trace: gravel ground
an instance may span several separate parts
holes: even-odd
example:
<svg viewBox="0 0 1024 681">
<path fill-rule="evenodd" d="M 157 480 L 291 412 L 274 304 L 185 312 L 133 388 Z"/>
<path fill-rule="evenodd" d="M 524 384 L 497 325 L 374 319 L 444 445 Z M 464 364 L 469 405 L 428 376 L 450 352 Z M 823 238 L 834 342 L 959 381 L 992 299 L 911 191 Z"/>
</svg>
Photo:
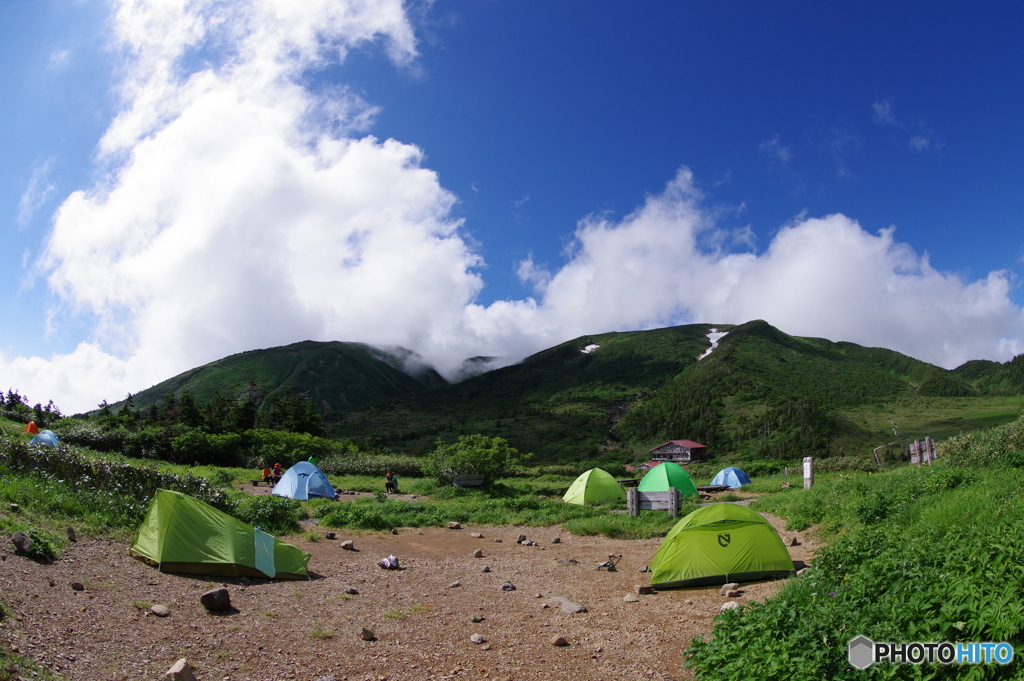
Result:
<svg viewBox="0 0 1024 681">
<path fill-rule="evenodd" d="M 7 644 L 69 680 L 158 680 L 182 656 L 189 660 L 199 681 L 227 681 L 293 679 L 311 681 L 332 676 L 338 680 L 461 679 L 692 679 L 681 664 L 691 637 L 708 634 L 723 602 L 718 587 L 643 594 L 636 603 L 623 600 L 649 577 L 637 571 L 654 556 L 661 540 L 617 540 L 572 535 L 557 528 L 484 527 L 405 529 L 397 533 L 338 533 L 336 540 L 283 537 L 312 554 L 310 581 L 212 581 L 208 577 L 164 574 L 128 556 L 126 545 L 87 539 L 72 544 L 60 560 L 45 566 L 15 555 L 9 541 L 0 550 L 0 597 L 12 610 L 0 631 Z M 234 610 L 224 615 L 208 614 L 198 601 L 202 592 L 223 585 L 229 590 Z M 779 583 L 746 584 L 739 602 L 770 597 Z M 810 561 L 815 542 L 802 538 L 803 544 L 789 549 L 794 560 Z M 565 614 L 552 597 L 565 597 L 586 606 L 587 613 Z M 401 570 L 386 571 L 375 563 L 390 554 L 399 558 Z M 611 554 L 622 556 L 615 572 L 594 569 Z M 159 618 L 147 609 L 153 604 L 167 605 L 171 615 Z M 534 547 L 517 544 L 520 533 L 537 542 Z M 360 628 L 372 630 L 375 640 L 360 640 Z M 353 539 L 355 551 L 339 548 L 344 539 Z M 512 592 L 501 589 L 506 580 L 516 587 Z M 76 581 L 86 587 L 79 592 L 70 587 Z M 567 646 L 551 644 L 560 635 Z M 475 633 L 485 641 L 472 643 Z"/>
</svg>

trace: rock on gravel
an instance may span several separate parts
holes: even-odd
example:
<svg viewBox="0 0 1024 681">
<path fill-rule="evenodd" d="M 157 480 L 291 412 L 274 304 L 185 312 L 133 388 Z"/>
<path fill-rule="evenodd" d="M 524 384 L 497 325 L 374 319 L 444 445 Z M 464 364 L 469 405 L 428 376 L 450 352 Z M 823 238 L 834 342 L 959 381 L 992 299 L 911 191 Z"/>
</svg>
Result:
<svg viewBox="0 0 1024 681">
<path fill-rule="evenodd" d="M 586 607 L 580 603 L 573 601 L 569 598 L 559 596 L 561 597 L 553 597 L 548 600 L 548 605 L 559 604 L 562 612 L 568 614 L 576 614 L 588 612 Z"/>
<path fill-rule="evenodd" d="M 213 589 L 204 593 L 200 597 L 200 603 L 209 611 L 215 611 L 220 612 L 230 610 L 232 607 L 229 593 L 226 588 Z"/>
</svg>

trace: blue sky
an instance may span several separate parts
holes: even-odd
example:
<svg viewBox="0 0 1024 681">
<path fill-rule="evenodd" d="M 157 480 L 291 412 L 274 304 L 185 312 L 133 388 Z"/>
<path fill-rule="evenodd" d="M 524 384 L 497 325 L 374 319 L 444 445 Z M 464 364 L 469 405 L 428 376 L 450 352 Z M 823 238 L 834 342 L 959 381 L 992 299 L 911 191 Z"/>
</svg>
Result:
<svg viewBox="0 0 1024 681">
<path fill-rule="evenodd" d="M 2 117 L 0 295 L 0 384 L 72 412 L 140 390 L 184 370 L 232 353 L 312 338 L 405 345 L 446 371 L 471 355 L 488 354 L 511 360 L 582 334 L 693 322 L 736 323 L 762 317 L 786 332 L 887 347 L 950 368 L 975 357 L 1005 361 L 1024 350 L 1023 294 L 1024 222 L 1024 9 L 1009 1 L 968 9 L 949 3 L 669 3 L 442 1 L 432 3 L 217 1 L 0 0 Z"/>
</svg>

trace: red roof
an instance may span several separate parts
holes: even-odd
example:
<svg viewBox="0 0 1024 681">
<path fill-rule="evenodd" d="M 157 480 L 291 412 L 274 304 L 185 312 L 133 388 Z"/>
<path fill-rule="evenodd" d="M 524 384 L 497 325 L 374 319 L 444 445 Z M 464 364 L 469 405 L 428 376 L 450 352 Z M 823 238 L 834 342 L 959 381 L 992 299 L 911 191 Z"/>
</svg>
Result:
<svg viewBox="0 0 1024 681">
<path fill-rule="evenodd" d="M 696 442 L 688 440 L 672 440 L 653 448 L 648 452 L 652 452 L 670 444 L 674 444 L 686 447 L 690 449 L 700 448 L 706 450 L 706 446 Z"/>
</svg>

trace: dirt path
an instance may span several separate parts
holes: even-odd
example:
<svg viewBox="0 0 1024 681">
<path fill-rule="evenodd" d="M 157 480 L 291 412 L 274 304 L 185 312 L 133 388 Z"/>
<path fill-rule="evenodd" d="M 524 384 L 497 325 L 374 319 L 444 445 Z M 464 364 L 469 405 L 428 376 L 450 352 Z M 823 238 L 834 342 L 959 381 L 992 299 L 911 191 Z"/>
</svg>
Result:
<svg viewBox="0 0 1024 681">
<path fill-rule="evenodd" d="M 161 573 L 128 556 L 126 546 L 95 540 L 75 542 L 58 562 L 44 566 L 14 554 L 9 543 L 0 549 L 0 597 L 13 611 L 0 630 L 9 645 L 69 679 L 156 680 L 181 656 L 196 667 L 199 681 L 227 681 L 293 679 L 312 681 L 333 675 L 337 680 L 461 679 L 574 680 L 621 678 L 684 679 L 683 653 L 692 637 L 708 633 L 724 598 L 717 587 L 641 595 L 637 603 L 623 600 L 649 578 L 637 570 L 651 560 L 661 540 L 628 541 L 574 536 L 559 528 L 468 527 L 461 529 L 407 529 L 395 534 L 367 532 L 312 542 L 300 537 L 284 538 L 311 553 L 311 581 L 226 581 L 236 612 L 222 616 L 209 615 L 198 602 L 199 594 L 222 583 L 202 577 Z M 741 602 L 769 597 L 780 586 L 776 583 L 745 584 Z M 548 600 L 561 595 L 586 605 L 587 613 L 565 614 Z M 809 561 L 815 546 L 809 541 L 789 549 L 794 560 Z M 388 555 L 399 557 L 402 571 L 384 571 L 375 562 Z M 623 556 L 615 573 L 594 568 L 611 554 Z M 164 619 L 146 609 L 153 603 L 167 605 L 172 613 Z M 375 632 L 375 641 L 361 641 L 356 632 L 364 626 Z M 520 533 L 537 542 L 535 547 L 515 543 Z M 341 550 L 340 541 L 353 538 L 356 551 Z M 556 648 L 551 640 L 562 635 L 570 645 Z M 71 589 L 73 581 L 86 585 L 82 592 Z M 470 641 L 475 633 L 486 639 L 479 645 Z M 345 587 L 353 587 L 360 593 L 347 596 Z M 516 590 L 501 590 L 507 580 Z"/>
</svg>

